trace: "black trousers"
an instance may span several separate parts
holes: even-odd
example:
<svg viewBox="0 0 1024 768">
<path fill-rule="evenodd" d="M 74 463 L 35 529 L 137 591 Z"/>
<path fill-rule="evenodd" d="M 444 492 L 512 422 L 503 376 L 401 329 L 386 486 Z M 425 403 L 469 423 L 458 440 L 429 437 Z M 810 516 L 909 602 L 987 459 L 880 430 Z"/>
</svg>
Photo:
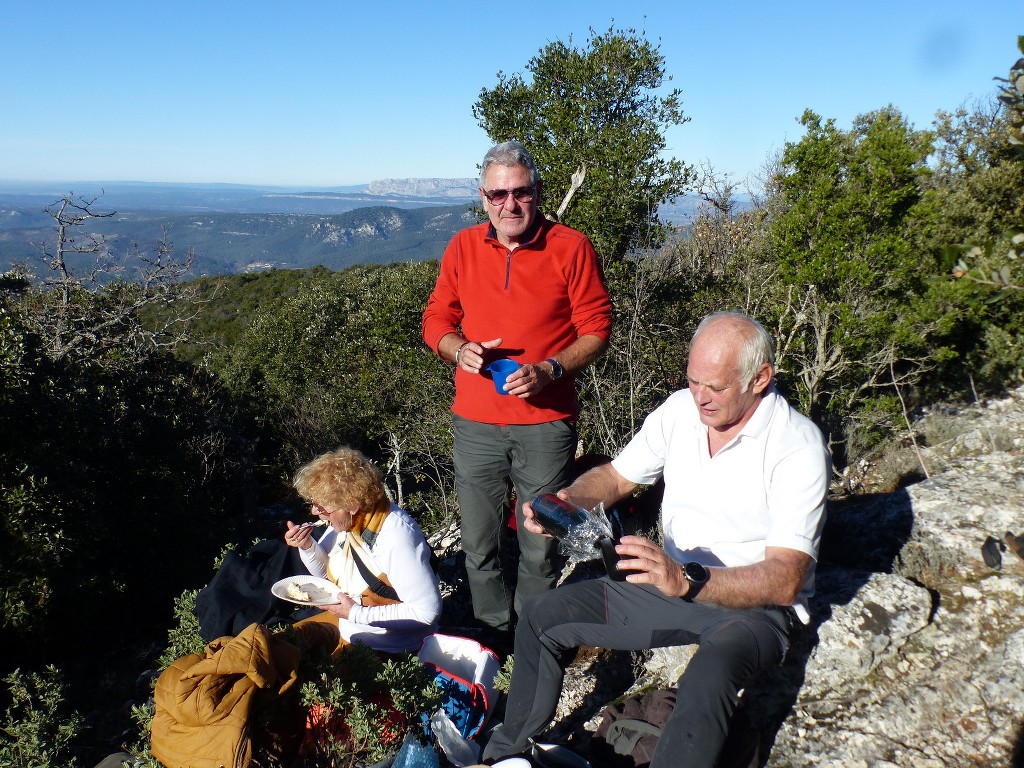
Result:
<svg viewBox="0 0 1024 768">
<path fill-rule="evenodd" d="M 551 722 L 560 696 L 565 666 L 573 657 L 572 650 L 579 645 L 626 650 L 637 650 L 697 643 L 699 648 L 677 683 L 677 703 L 660 739 L 650 768 L 713 768 L 725 741 L 729 721 L 737 705 L 739 692 L 761 672 L 781 663 L 788 646 L 792 619 L 790 609 L 777 607 L 734 609 L 667 597 L 654 587 L 601 579 L 564 586 L 528 599 L 516 631 L 513 675 L 503 722 L 494 732 L 482 755 L 489 762 L 527 750 L 531 739 Z"/>
</svg>

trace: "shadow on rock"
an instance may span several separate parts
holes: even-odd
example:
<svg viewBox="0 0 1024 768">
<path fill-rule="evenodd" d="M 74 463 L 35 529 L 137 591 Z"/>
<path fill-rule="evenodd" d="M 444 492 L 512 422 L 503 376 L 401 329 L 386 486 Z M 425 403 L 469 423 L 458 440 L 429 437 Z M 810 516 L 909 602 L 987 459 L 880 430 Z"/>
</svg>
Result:
<svg viewBox="0 0 1024 768">
<path fill-rule="evenodd" d="M 757 681 L 744 695 L 744 707 L 748 719 L 757 725 L 761 736 L 760 765 L 765 765 L 779 730 L 794 708 L 804 681 L 808 662 L 819 642 L 818 629 L 831 619 L 835 607 L 849 604 L 867 583 L 873 573 L 891 573 L 904 546 L 910 540 L 914 520 L 911 499 L 906 490 L 900 489 L 890 493 L 867 495 L 830 500 L 820 548 L 816 576 L 815 593 L 810 602 L 810 625 L 795 627 L 791 637 L 791 646 L 782 665 Z"/>
<path fill-rule="evenodd" d="M 892 573 L 894 563 L 912 534 L 913 514 L 911 498 L 904 488 L 890 493 L 849 497 L 830 501 L 819 556 L 819 562 L 866 571 Z M 847 602 L 840 598 L 829 602 Z"/>
</svg>

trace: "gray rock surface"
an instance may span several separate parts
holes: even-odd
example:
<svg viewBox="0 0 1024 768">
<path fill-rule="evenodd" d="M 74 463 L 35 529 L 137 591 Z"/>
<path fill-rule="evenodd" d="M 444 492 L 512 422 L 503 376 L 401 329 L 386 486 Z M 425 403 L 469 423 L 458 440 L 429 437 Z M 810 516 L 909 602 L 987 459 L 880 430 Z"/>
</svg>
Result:
<svg viewBox="0 0 1024 768">
<path fill-rule="evenodd" d="M 782 768 L 985 767 L 1024 765 L 1024 559 L 1007 548 L 997 569 L 984 564 L 980 547 L 988 535 L 1002 541 L 1005 532 L 1024 533 L 1024 386 L 1003 399 L 949 416 L 953 436 L 920 452 L 930 478 L 892 492 L 846 497 L 831 504 L 824 537 L 811 625 L 798 634 L 783 666 L 745 692 L 745 707 L 760 729 L 763 765 Z M 555 721 L 544 739 L 570 744 L 585 752 L 587 734 L 597 728 L 600 706 L 630 690 L 672 686 L 695 649 L 662 649 L 640 658 L 587 649 L 570 669 Z"/>
<path fill-rule="evenodd" d="M 458 178 L 454 179 L 438 178 L 408 178 L 404 179 L 387 179 L 371 181 L 366 191 L 371 194 L 382 195 L 392 195 L 396 194 L 413 196 L 446 197 L 460 199 L 474 199 L 479 196 L 477 190 L 478 180 L 473 178 Z"/>
</svg>

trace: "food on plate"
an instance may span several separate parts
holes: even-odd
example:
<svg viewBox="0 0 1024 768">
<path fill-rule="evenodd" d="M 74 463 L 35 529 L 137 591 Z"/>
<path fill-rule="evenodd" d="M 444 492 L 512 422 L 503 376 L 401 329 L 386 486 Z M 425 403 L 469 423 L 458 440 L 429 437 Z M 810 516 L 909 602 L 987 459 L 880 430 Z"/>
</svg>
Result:
<svg viewBox="0 0 1024 768">
<path fill-rule="evenodd" d="M 297 601 L 312 603 L 323 603 L 336 602 L 338 597 L 338 592 L 335 590 L 329 590 L 319 587 L 312 583 L 301 583 L 297 581 L 293 581 L 288 584 L 285 590 L 286 594 L 291 598 Z"/>
<path fill-rule="evenodd" d="M 301 588 L 297 583 L 293 582 L 287 585 L 286 592 L 288 596 L 294 599 L 309 602 L 311 598 L 309 593 Z"/>
</svg>

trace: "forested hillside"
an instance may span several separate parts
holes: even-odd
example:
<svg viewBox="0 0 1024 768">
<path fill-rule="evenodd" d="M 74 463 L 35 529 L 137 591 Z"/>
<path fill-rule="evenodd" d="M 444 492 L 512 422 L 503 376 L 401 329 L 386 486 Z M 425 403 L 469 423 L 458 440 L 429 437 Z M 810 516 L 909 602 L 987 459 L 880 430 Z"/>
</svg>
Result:
<svg viewBox="0 0 1024 768">
<path fill-rule="evenodd" d="M 0 763 L 22 746 L 20 725 L 31 721 L 52 765 L 67 765 L 76 750 L 87 759 L 117 738 L 101 728 L 84 737 L 66 710 L 94 712 L 121 698 L 124 682 L 171 647 L 186 648 L 187 609 L 174 616 L 174 599 L 205 584 L 223 547 L 279 534 L 280 521 L 270 514 L 297 504 L 287 480 L 299 462 L 340 443 L 359 447 L 380 463 L 391 494 L 430 531 L 457 515 L 451 464 L 451 370 L 420 341 L 420 317 L 438 270 L 436 260 L 408 261 L 393 229 L 370 263 L 335 271 L 320 256 L 303 256 L 305 269 L 189 280 L 194 262 L 166 239 L 139 249 L 142 272 L 130 281 L 115 273 L 85 283 L 68 262 L 93 259 L 97 271 L 113 268 L 93 251 L 55 246 L 46 282 L 13 270 L 0 275 L 0 638 L 12 705 L 0 736 Z M 614 336 L 609 353 L 582 376 L 581 450 L 615 453 L 664 396 L 683 385 L 688 336 L 704 313 L 727 308 L 751 313 L 775 334 L 779 384 L 825 431 L 836 457 L 836 490 L 854 491 L 841 471 L 893 439 L 907 439 L 914 411 L 946 399 L 968 399 L 1020 383 L 1024 366 L 1024 213 L 1024 58 L 996 101 L 938 116 L 933 131 L 914 128 L 891 105 L 861 116 L 847 127 L 809 111 L 802 116 L 803 138 L 787 144 L 753 209 L 737 209 L 729 183 L 680 164 L 661 165 L 657 128 L 681 116 L 671 109 L 622 108 L 634 90 L 615 101 L 623 114 L 645 116 L 647 167 L 627 153 L 637 177 L 601 178 L 597 162 L 562 218 L 596 237 L 614 304 Z M 713 204 L 696 220 L 688 237 L 671 238 L 647 198 L 682 193 L 677 185 L 697 184 Z M 591 49 L 643 64 L 635 82 L 662 82 L 657 47 L 631 35 L 610 32 L 590 40 Z M 559 87 L 607 75 L 608 61 L 588 70 L 558 44 L 541 52 L 540 63 L 564 65 Z M 541 170 L 553 201 L 565 198 L 575 163 L 545 145 Z M 224 253 L 224 260 L 257 259 L 261 241 L 275 236 L 269 219 L 238 219 L 248 255 Z M 523 89 L 481 96 L 481 123 L 497 127 Z M 636 152 L 636 143 L 595 130 L 574 152 Z M 88 201 L 69 199 L 63 226 L 73 236 L 97 226 Z M 452 211 L 437 210 L 437 249 L 467 219 Z M 638 202 L 620 218 L 600 216 L 627 194 Z M 580 128 L 576 117 L 531 135 L 554 136 Z M 324 222 L 310 255 L 342 230 Z M 668 186 L 651 191 L 643 185 L 657 175 Z M 609 104 L 590 104 L 592 114 L 611 114 Z M 66 700 L 53 692 L 66 683 Z"/>
<path fill-rule="evenodd" d="M 156 249 L 161 241 L 173 243 L 180 249 L 195 253 L 187 275 L 192 277 L 250 272 L 270 268 L 303 268 L 321 265 L 338 271 L 352 265 L 437 259 L 454 232 L 476 220 L 470 204 L 408 208 L 372 206 L 332 215 L 272 213 L 230 213 L 207 211 L 186 214 L 149 210 L 118 210 L 109 208 L 101 196 L 91 201 L 91 210 L 98 215 L 80 235 L 102 243 L 102 252 L 108 260 L 123 262 L 129 271 L 138 265 L 131 255 Z M 24 225 L 0 227 L 0 264 L 9 269 L 16 264 L 26 265 L 35 272 L 44 271 L 47 260 L 41 256 L 54 248 L 54 220 L 43 212 L 44 207 L 51 210 L 55 200 L 48 198 L 33 212 L 20 217 L 28 220 Z M 68 253 L 68 268 L 82 277 L 91 269 L 93 252 L 84 256 Z"/>
</svg>

